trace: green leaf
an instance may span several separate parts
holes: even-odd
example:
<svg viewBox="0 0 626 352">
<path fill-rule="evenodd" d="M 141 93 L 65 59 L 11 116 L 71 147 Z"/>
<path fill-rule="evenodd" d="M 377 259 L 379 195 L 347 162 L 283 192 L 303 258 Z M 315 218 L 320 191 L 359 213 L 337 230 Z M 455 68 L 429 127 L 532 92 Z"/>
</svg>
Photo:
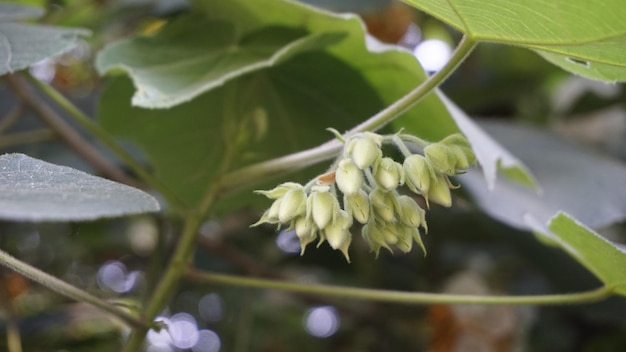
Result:
<svg viewBox="0 0 626 352">
<path fill-rule="evenodd" d="M 90 34 L 87 30 L 75 28 L 66 28 L 8 22 L 0 22 L 0 75 L 24 69 L 44 59 L 61 54 L 73 48 L 79 36 Z M 13 20 L 36 17 L 42 13 L 37 8 L 5 4 L 0 4 L 0 21 L 9 19 Z"/>
<path fill-rule="evenodd" d="M 475 40 L 497 42 L 525 47 L 534 50 L 553 63 L 565 69 L 589 78 L 607 81 L 626 80 L 626 37 L 626 8 L 621 0 L 609 0 L 598 2 L 583 0 L 533 0 L 521 2 L 517 0 L 403 0 L 455 27 Z"/>
<path fill-rule="evenodd" d="M 550 220 L 549 225 L 550 232 L 541 232 L 540 234 L 555 242 L 608 286 L 614 288 L 616 294 L 626 295 L 626 252 L 586 227 L 566 213 L 560 212 Z"/>
<path fill-rule="evenodd" d="M 140 190 L 104 179 L 67 167 L 52 164 L 20 154 L 5 154 L 0 157 L 0 219 L 15 221 L 78 221 L 159 211 L 159 204 L 153 197 Z"/>
<path fill-rule="evenodd" d="M 603 156 L 594 151 L 565 141 L 545 130 L 502 123 L 485 122 L 480 125 L 503 146 L 515 153 L 533 173 L 542 188 L 541 194 L 500 178 L 492 191 L 485 186 L 481 175 L 477 172 L 470 172 L 457 178 L 470 193 L 476 203 L 490 215 L 512 226 L 528 230 L 533 228 L 533 223 L 545 224 L 551 216 L 561 210 L 570 214 L 592 228 L 599 228 L 626 220 L 626 189 L 622 186 L 626 177 L 626 166 L 622 163 Z"/>
<path fill-rule="evenodd" d="M 169 24 L 154 36 L 140 36 L 118 42 L 108 46 L 98 54 L 96 65 L 101 74 L 116 68 L 126 71 L 133 80 L 137 91 L 132 99 L 133 105 L 150 108 L 167 108 L 191 100 L 200 94 L 223 84 L 242 75 L 278 64 L 301 52 L 318 49 L 341 40 L 343 35 L 336 33 L 309 34 L 299 29 L 283 27 L 266 27 L 242 36 L 231 22 L 221 20 L 211 21 L 202 16 L 182 16 Z"/>
<path fill-rule="evenodd" d="M 238 0 L 198 0 L 194 2 L 212 18 L 233 21 L 242 33 L 259 30 L 268 24 L 301 28 L 311 33 L 344 33 L 347 38 L 336 44 L 328 47 L 324 50 L 347 63 L 364 77 L 367 83 L 376 90 L 385 105 L 389 105 L 423 82 L 427 76 L 412 53 L 396 46 L 383 44 L 366 34 L 363 23 L 358 16 L 350 14 L 336 14 L 287 0 L 258 0 L 254 1 Z M 411 125 L 417 130 L 417 134 L 424 138 L 438 140 L 458 130 L 442 102 L 436 96 L 431 94 L 423 99 L 416 107 L 408 111 L 393 127 L 401 127 L 404 122 L 411 121 Z M 331 81 L 327 85 L 336 84 Z"/>
<path fill-rule="evenodd" d="M 191 205 L 196 205 L 207 188 L 219 175 L 243 165 L 312 147 L 333 137 L 324 128 L 331 126 L 345 130 L 362 119 L 378 111 L 384 106 L 377 95 L 358 72 L 342 61 L 322 52 L 312 52 L 300 55 L 276 67 L 235 79 L 188 102 L 169 109 L 141 109 L 129 105 L 133 89 L 128 79 L 118 79 L 105 89 L 101 97 L 98 112 L 100 122 L 105 129 L 118 136 L 132 141 L 142 148 L 150 160 L 158 178 Z M 311 67 L 323 68 L 312 71 Z"/>
</svg>

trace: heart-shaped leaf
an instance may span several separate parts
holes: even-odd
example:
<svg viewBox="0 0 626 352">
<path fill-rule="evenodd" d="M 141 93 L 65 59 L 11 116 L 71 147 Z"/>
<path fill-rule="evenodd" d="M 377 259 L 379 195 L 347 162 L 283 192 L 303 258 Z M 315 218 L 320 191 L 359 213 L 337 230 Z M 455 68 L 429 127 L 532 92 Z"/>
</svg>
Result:
<svg viewBox="0 0 626 352">
<path fill-rule="evenodd" d="M 74 221 L 91 220 L 106 217 L 112 217 L 158 211 L 159 205 L 156 199 L 144 192 L 134 188 L 101 178 L 67 167 L 52 164 L 20 154 L 5 154 L 0 157 L 0 219 L 15 221 Z"/>
<path fill-rule="evenodd" d="M 502 43 L 525 47 L 535 50 L 551 62 L 565 69 L 589 78 L 607 81 L 622 81 L 626 80 L 626 37 L 626 8 L 621 0 L 609 0 L 598 2 L 583 0 L 532 0 L 528 1 L 508 0 L 403 0 L 444 21 L 476 40 Z"/>
</svg>

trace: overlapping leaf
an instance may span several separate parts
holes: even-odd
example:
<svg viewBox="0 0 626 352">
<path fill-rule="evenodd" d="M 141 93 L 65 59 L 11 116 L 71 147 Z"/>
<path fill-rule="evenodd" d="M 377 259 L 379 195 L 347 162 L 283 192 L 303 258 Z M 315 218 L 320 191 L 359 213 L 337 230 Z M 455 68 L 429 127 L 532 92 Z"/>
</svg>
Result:
<svg viewBox="0 0 626 352">
<path fill-rule="evenodd" d="M 140 190 L 104 179 L 67 167 L 52 164 L 20 154 L 5 154 L 0 157 L 0 219 L 15 221 L 78 221 L 159 211 L 159 205 L 156 199 Z"/>
<path fill-rule="evenodd" d="M 73 48 L 78 38 L 82 35 L 86 35 L 90 32 L 83 29 L 46 26 L 9 22 L 4 21 L 29 18 L 41 15 L 42 11 L 34 7 L 6 4 L 0 4 L 0 75 L 12 72 L 26 68 L 46 58 L 58 55 Z"/>
<path fill-rule="evenodd" d="M 267 27 L 239 37 L 237 30 L 231 22 L 219 20 L 212 21 L 200 16 L 178 18 L 155 36 L 144 37 L 140 36 L 112 44 L 98 54 L 97 66 L 101 74 L 118 67 L 124 70 L 132 77 L 137 90 L 132 100 L 134 105 L 150 108 L 167 108 L 190 100 L 204 92 L 245 74 L 278 64 L 294 55 L 305 51 L 318 49 L 342 39 L 342 35 L 338 33 L 309 34 L 305 31 L 293 28 L 281 27 Z"/>
<path fill-rule="evenodd" d="M 448 23 L 477 40 L 498 42 L 526 47 L 535 50 L 550 61 L 569 71 L 591 78 L 607 81 L 626 81 L 626 53 L 623 49 L 626 45 L 626 8 L 621 0 L 610 0 L 598 2 L 583 0 L 532 0 L 528 1 L 506 0 L 404 0 L 408 3 Z"/>
<path fill-rule="evenodd" d="M 626 167 L 621 163 L 584 148 L 565 141 L 546 131 L 524 127 L 491 122 L 482 124 L 485 130 L 505 147 L 513 151 L 530 169 L 543 189 L 540 194 L 502 179 L 498 180 L 494 190 L 488 190 L 485 186 L 482 175 L 477 172 L 471 172 L 458 178 L 470 193 L 479 206 L 492 216 L 512 226 L 527 230 L 538 224 L 546 224 L 555 213 L 562 210 L 570 214 L 588 226 L 595 228 L 607 226 L 626 219 L 626 189 L 621 186 L 626 180 Z"/>
</svg>

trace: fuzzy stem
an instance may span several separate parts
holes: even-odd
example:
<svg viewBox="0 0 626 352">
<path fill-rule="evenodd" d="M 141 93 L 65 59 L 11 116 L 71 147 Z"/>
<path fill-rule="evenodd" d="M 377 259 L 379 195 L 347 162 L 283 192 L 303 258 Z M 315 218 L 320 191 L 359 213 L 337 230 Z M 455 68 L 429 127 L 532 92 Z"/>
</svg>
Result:
<svg viewBox="0 0 626 352">
<path fill-rule="evenodd" d="M 64 296 L 77 301 L 90 304 L 119 318 L 130 326 L 139 329 L 147 329 L 147 324 L 136 316 L 112 304 L 61 280 L 34 267 L 17 259 L 4 251 L 0 250 L 0 264 Z"/>
<path fill-rule="evenodd" d="M 461 295 L 436 293 L 409 292 L 358 288 L 317 284 L 305 284 L 268 279 L 244 277 L 240 276 L 219 274 L 191 269 L 188 273 L 187 277 L 194 282 L 280 290 L 292 292 L 339 297 L 349 299 L 358 299 L 403 304 L 472 304 L 495 305 L 549 305 L 593 302 L 610 297 L 615 289 L 605 286 L 593 290 L 574 293 L 524 296 L 499 296 Z"/>
<path fill-rule="evenodd" d="M 329 160 L 338 154 L 343 145 L 340 141 L 334 139 L 316 147 L 248 166 L 229 173 L 225 178 L 224 186 L 229 193 L 235 192 L 243 188 L 247 188 L 277 176 L 282 175 L 300 170 L 322 161 Z M 389 123 L 413 106 L 444 82 L 468 56 L 476 46 L 477 42 L 469 37 L 464 37 L 456 48 L 447 64 L 439 71 L 435 73 L 406 95 L 346 133 L 348 135 L 364 131 L 375 131 Z"/>
</svg>

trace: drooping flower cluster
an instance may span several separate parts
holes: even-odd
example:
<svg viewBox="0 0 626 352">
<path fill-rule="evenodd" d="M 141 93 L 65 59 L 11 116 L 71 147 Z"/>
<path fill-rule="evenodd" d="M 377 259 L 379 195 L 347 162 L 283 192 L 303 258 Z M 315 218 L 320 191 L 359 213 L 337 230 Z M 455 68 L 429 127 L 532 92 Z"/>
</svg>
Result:
<svg viewBox="0 0 626 352">
<path fill-rule="evenodd" d="M 356 134 L 346 141 L 343 152 L 335 167 L 311 181 L 306 186 L 291 182 L 284 183 L 269 191 L 257 191 L 275 201 L 254 226 L 264 223 L 287 225 L 295 231 L 300 241 L 302 252 L 309 243 L 318 240 L 318 246 L 326 240 L 333 249 L 339 249 L 349 262 L 348 249 L 352 239 L 350 229 L 355 221 L 362 224 L 362 235 L 377 256 L 381 247 L 392 251 L 392 246 L 404 252 L 410 251 L 414 241 L 426 252 L 420 236 L 420 228 L 427 231 L 425 212 L 411 196 L 399 194 L 398 188 L 406 184 L 408 189 L 424 198 L 428 206 L 430 201 L 446 206 L 451 206 L 450 188 L 454 188 L 448 177 L 462 172 L 476 161 L 467 140 L 460 134 L 452 135 L 437 143 L 429 143 L 412 136 L 400 134 L 384 136 L 369 132 Z M 405 156 L 402 164 L 389 157 L 383 157 L 382 144 L 394 144 Z M 406 144 L 422 147 L 423 154 L 413 154 Z M 338 192 L 344 195 L 340 204 Z"/>
</svg>

